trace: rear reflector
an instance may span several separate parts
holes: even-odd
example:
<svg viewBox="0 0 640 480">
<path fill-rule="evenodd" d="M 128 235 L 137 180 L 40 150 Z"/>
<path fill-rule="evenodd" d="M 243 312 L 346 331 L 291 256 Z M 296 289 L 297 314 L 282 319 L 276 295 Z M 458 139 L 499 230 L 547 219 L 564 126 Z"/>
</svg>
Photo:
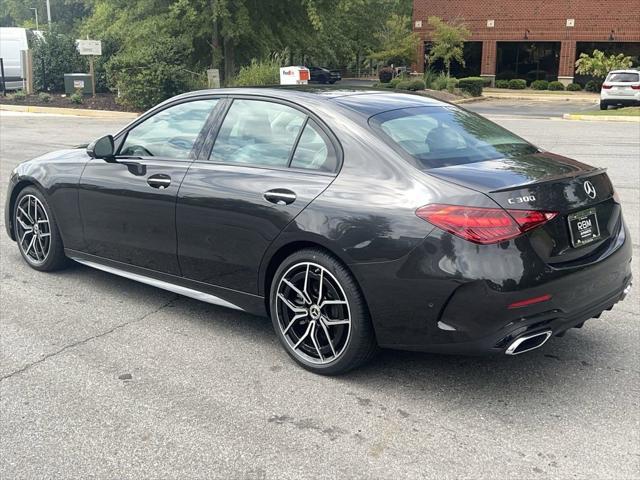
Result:
<svg viewBox="0 0 640 480">
<path fill-rule="evenodd" d="M 446 231 L 469 241 L 480 244 L 490 244 L 497 243 L 518 237 L 524 233 L 545 223 L 555 217 L 558 213 L 523 210 L 505 210 L 501 208 L 489 208 L 436 204 L 432 204 L 421 207 L 416 211 L 416 215 Z"/>
<path fill-rule="evenodd" d="M 519 308 L 547 301 L 553 297 L 549 294 L 545 294 L 545 295 L 534 297 L 524 300 L 512 303 L 508 307 L 508 309 L 512 309 Z"/>
</svg>

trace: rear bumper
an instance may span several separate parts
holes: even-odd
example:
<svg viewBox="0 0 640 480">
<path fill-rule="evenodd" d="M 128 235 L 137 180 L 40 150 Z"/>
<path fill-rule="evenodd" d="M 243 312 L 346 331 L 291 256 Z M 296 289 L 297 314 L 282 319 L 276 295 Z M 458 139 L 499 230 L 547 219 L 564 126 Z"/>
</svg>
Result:
<svg viewBox="0 0 640 480">
<path fill-rule="evenodd" d="M 635 105 L 640 104 L 640 90 L 636 91 L 632 94 L 622 95 L 613 91 L 610 92 L 605 90 L 601 92 L 600 99 L 601 103 L 606 103 L 612 105 L 618 104 L 623 105 Z"/>
<path fill-rule="evenodd" d="M 380 347 L 439 353 L 471 354 L 504 353 L 513 340 L 525 334 L 547 331 L 556 336 L 611 308 L 625 296 L 625 291 L 631 284 L 631 244 L 627 228 L 622 227 L 614 247 L 596 261 L 582 265 L 563 268 L 553 268 L 541 261 L 533 251 L 517 241 L 506 245 L 478 246 L 441 232 L 427 238 L 423 245 L 401 260 L 384 264 L 352 266 L 367 299 Z M 513 303 L 545 295 L 552 296 L 547 301 L 519 308 L 508 308 Z"/>
</svg>

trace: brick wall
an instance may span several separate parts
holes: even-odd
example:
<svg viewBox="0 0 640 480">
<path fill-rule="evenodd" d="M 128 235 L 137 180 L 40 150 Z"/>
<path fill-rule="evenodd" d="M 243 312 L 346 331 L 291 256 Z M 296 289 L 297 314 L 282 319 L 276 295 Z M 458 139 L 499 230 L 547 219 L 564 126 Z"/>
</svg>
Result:
<svg viewBox="0 0 640 480">
<path fill-rule="evenodd" d="M 431 33 L 427 22 L 428 16 L 438 16 L 447 21 L 458 20 L 463 21 L 472 32 L 471 41 L 483 41 L 482 73 L 486 75 L 495 74 L 496 41 L 524 41 L 532 42 L 539 41 L 554 41 L 561 42 L 560 65 L 559 76 L 573 77 L 576 42 L 607 42 L 612 35 L 616 42 L 640 42 L 640 0 L 419 0 L 414 0 L 413 21 L 422 21 L 422 28 L 414 28 L 420 35 L 423 40 L 429 40 Z M 424 70 L 422 51 L 419 57 L 418 70 Z M 566 26 L 567 19 L 574 19 L 575 23 L 573 27 Z M 494 20 L 494 28 L 487 27 L 487 20 Z"/>
</svg>

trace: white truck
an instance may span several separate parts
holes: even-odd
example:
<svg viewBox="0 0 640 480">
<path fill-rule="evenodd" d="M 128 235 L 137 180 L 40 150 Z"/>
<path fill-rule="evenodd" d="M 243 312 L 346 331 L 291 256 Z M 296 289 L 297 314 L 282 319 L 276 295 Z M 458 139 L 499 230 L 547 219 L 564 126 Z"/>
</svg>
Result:
<svg viewBox="0 0 640 480">
<path fill-rule="evenodd" d="M 22 28 L 4 27 L 0 27 L 0 57 L 3 61 L 5 86 L 6 90 L 16 90 L 24 88 L 24 78 L 25 74 L 21 59 L 21 50 L 28 50 L 28 34 L 26 29 Z"/>
</svg>

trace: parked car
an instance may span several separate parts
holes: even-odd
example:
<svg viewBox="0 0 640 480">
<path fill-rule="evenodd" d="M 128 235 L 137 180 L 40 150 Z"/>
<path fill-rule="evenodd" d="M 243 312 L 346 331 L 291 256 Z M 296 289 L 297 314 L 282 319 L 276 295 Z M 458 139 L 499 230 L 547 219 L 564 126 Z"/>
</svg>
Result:
<svg viewBox="0 0 640 480">
<path fill-rule="evenodd" d="M 540 347 L 548 340 L 615 306 L 630 290 L 632 242 L 613 187 L 605 171 L 542 150 L 493 123 L 464 109 L 422 96 L 371 91 L 309 89 L 219 89 L 183 94 L 158 105 L 112 136 L 106 135 L 85 148 L 57 151 L 20 164 L 10 175 L 4 225 L 28 265 L 43 272 L 63 267 L 70 260 L 214 304 L 271 317 L 277 335 L 287 353 L 303 367 L 321 374 L 339 374 L 364 363 L 381 347 L 457 354 L 498 353 L 515 355 Z"/>
<path fill-rule="evenodd" d="M 27 30 L 23 28 L 0 27 L 0 57 L 3 61 L 5 86 L 6 90 L 15 90 L 23 88 L 24 75 L 21 58 L 21 51 L 29 49 L 28 45 Z"/>
<path fill-rule="evenodd" d="M 306 68 L 310 69 L 311 81 L 312 82 L 327 84 L 333 84 L 341 80 L 341 75 L 340 70 L 333 70 L 323 67 L 310 66 Z"/>
<path fill-rule="evenodd" d="M 610 106 L 621 106 L 640 105 L 640 71 L 636 70 L 617 70 L 609 72 L 602 86 L 600 94 L 600 110 L 606 110 Z"/>
</svg>

